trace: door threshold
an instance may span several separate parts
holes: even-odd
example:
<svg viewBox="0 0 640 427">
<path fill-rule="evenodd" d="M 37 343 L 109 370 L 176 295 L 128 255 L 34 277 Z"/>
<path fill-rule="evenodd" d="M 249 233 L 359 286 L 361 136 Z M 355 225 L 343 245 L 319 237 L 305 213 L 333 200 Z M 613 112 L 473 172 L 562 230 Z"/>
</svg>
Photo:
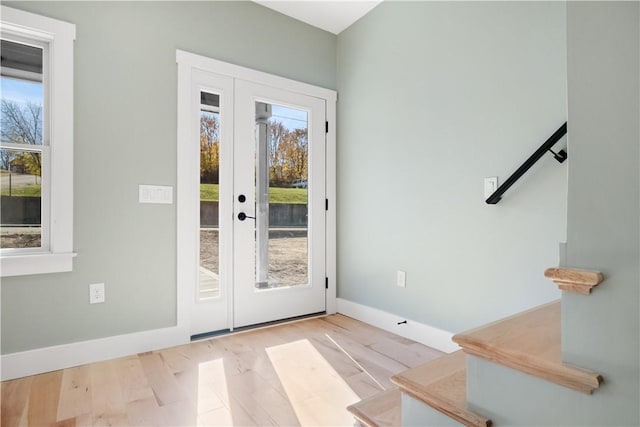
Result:
<svg viewBox="0 0 640 427">
<path fill-rule="evenodd" d="M 293 323 L 313 318 L 317 318 L 327 316 L 326 311 L 315 313 L 267 322 L 235 328 L 232 330 L 226 329 L 193 335 L 189 338 L 192 342 L 216 338 L 227 335 L 252 331 L 260 329 L 264 329 L 289 323 Z"/>
<path fill-rule="evenodd" d="M 222 329 L 224 330 L 220 330 L 202 333 L 190 336 L 190 340 L 191 342 L 208 339 L 216 337 L 222 335 L 226 335 L 230 333 L 230 329 Z"/>
</svg>

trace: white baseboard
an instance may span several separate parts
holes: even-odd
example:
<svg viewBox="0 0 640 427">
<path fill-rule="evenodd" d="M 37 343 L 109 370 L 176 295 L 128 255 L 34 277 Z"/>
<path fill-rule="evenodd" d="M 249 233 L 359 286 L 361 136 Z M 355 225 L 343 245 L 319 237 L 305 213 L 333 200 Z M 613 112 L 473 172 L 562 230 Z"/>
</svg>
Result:
<svg viewBox="0 0 640 427">
<path fill-rule="evenodd" d="M 166 328 L 73 343 L 2 355 L 0 359 L 1 372 L 0 377 L 2 381 L 86 364 L 189 343 L 189 334 L 181 327 Z M 374 308 L 337 298 L 337 311 L 348 316 L 447 353 L 460 349 L 451 339 L 452 333 Z M 407 319 L 407 324 L 396 324 Z"/>
<path fill-rule="evenodd" d="M 189 335 L 184 329 L 177 327 L 166 328 L 139 332 L 135 333 L 67 344 L 2 355 L 0 360 L 2 381 L 86 364 L 174 346 L 189 343 Z"/>
<path fill-rule="evenodd" d="M 393 333 L 415 341 L 444 352 L 449 353 L 459 350 L 459 346 L 451 340 L 453 334 L 449 332 L 399 316 L 374 308 L 356 303 L 341 298 L 337 298 L 337 312 Z M 406 320 L 406 324 L 397 324 L 400 322 Z"/>
</svg>

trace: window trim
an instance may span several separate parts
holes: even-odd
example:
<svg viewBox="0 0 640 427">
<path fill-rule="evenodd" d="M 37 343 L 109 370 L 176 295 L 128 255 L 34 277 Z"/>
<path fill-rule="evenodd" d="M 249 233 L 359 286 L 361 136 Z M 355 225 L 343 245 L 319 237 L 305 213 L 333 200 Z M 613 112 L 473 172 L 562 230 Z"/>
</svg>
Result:
<svg viewBox="0 0 640 427">
<path fill-rule="evenodd" d="M 9 254 L 4 252 L 0 257 L 0 273 L 2 277 L 72 271 L 72 258 L 77 255 L 73 252 L 73 52 L 76 25 L 4 6 L 1 6 L 0 30 L 3 37 L 14 37 L 47 44 L 49 54 L 45 59 L 48 70 L 48 87 L 44 92 L 43 106 L 45 123 L 48 128 L 42 145 L 48 145 L 49 157 L 48 214 L 49 212 L 48 242 L 43 242 L 43 249 L 37 252 Z"/>
</svg>

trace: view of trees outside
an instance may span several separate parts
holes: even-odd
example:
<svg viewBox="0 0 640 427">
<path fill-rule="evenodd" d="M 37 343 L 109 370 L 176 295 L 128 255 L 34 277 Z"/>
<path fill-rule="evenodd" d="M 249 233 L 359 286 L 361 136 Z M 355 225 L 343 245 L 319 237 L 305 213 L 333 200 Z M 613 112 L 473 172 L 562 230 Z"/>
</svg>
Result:
<svg viewBox="0 0 640 427">
<path fill-rule="evenodd" d="M 43 124 L 42 83 L 2 77 L 2 98 L 0 108 L 0 136 L 1 140 L 0 157 L 0 193 L 3 197 L 2 221 L 2 231 L 0 235 L 0 247 L 5 248 L 41 247 L 41 196 L 42 154 L 40 150 L 31 151 L 26 146 L 43 146 Z M 18 144 L 10 147 L 6 144 Z M 19 146 L 25 146 L 24 150 Z"/>
<path fill-rule="evenodd" d="M 220 134 L 219 114 L 207 111 L 201 111 L 200 124 L 200 182 L 207 184 L 219 184 L 219 164 Z"/>
<path fill-rule="evenodd" d="M 271 187 L 291 187 L 292 183 L 299 179 L 303 180 L 307 180 L 308 140 L 308 135 L 307 128 L 301 129 L 287 129 L 282 122 L 273 118 L 269 120 L 268 129 L 269 179 Z"/>
<path fill-rule="evenodd" d="M 267 138 L 267 149 L 269 173 L 269 201 L 271 209 L 275 208 L 275 203 L 282 202 L 277 195 L 285 192 L 292 196 L 296 193 L 296 197 L 287 197 L 288 203 L 308 205 L 307 187 L 309 151 L 308 126 L 308 112 L 272 104 L 271 109 L 272 115 L 268 121 Z M 275 227 L 271 225 L 269 231 L 268 258 L 268 287 L 291 286 L 306 284 L 309 282 L 308 273 L 308 231 L 306 227 L 285 226 Z M 256 283 L 257 288 L 264 285 Z"/>
<path fill-rule="evenodd" d="M 273 117 L 268 122 L 268 142 L 270 187 L 289 188 L 297 180 L 306 180 L 308 172 L 308 131 L 305 123 L 303 128 L 295 128 L 287 127 L 283 121 Z M 200 125 L 200 167 L 201 183 L 208 184 L 219 184 L 219 161 L 220 135 L 219 114 L 202 110 Z"/>
<path fill-rule="evenodd" d="M 29 102 L 21 103 L 3 99 L 1 103 L 0 135 L 4 143 L 12 143 L 38 145 L 42 145 L 42 105 Z M 40 156 L 33 152 L 21 152 L 14 150 L 2 149 L 0 155 L 0 168 L 6 171 L 13 170 L 34 175 L 41 176 L 41 161 Z"/>
<path fill-rule="evenodd" d="M 211 298 L 220 296 L 219 277 L 219 228 L 203 225 L 203 210 L 218 202 L 219 188 L 220 154 L 220 114 L 215 112 L 200 110 L 200 186 L 201 202 L 200 255 L 199 294 L 200 298 Z M 217 216 L 218 210 L 214 210 Z"/>
<path fill-rule="evenodd" d="M 269 204 L 290 204 L 307 205 L 308 148 L 308 125 L 306 112 L 272 104 L 272 116 L 268 121 L 268 132 Z M 307 228 L 270 227 L 269 238 L 269 272 L 270 280 L 279 285 L 293 285 L 307 283 L 308 263 Z M 219 197 L 220 149 L 220 115 L 215 112 L 200 110 L 200 177 L 201 203 L 218 202 Z M 217 296 L 219 291 L 218 277 L 219 271 L 219 235 L 217 227 L 210 227 L 202 225 L 200 231 L 200 295 L 204 298 Z M 201 206 L 201 214 L 205 208 Z"/>
</svg>

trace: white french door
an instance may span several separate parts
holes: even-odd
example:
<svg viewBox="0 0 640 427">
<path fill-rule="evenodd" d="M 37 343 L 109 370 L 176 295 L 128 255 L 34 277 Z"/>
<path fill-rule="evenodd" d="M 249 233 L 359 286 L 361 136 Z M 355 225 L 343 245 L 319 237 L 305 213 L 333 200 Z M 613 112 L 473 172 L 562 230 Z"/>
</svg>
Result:
<svg viewBox="0 0 640 427">
<path fill-rule="evenodd" d="M 233 310 L 234 328 L 325 311 L 325 100 L 242 80 L 235 80 L 235 97 L 234 187 L 236 195 L 234 199 L 234 299 Z"/>
<path fill-rule="evenodd" d="M 334 275 L 334 257 L 327 259 L 327 240 L 333 245 L 334 240 L 327 235 L 327 109 L 334 113 L 335 92 L 330 91 L 179 51 L 178 118 L 178 323 L 186 326 L 190 337 L 327 311 L 326 277 Z M 329 289 L 329 312 L 335 305 L 335 286 Z M 335 224 L 332 216 L 328 223 Z"/>
</svg>

